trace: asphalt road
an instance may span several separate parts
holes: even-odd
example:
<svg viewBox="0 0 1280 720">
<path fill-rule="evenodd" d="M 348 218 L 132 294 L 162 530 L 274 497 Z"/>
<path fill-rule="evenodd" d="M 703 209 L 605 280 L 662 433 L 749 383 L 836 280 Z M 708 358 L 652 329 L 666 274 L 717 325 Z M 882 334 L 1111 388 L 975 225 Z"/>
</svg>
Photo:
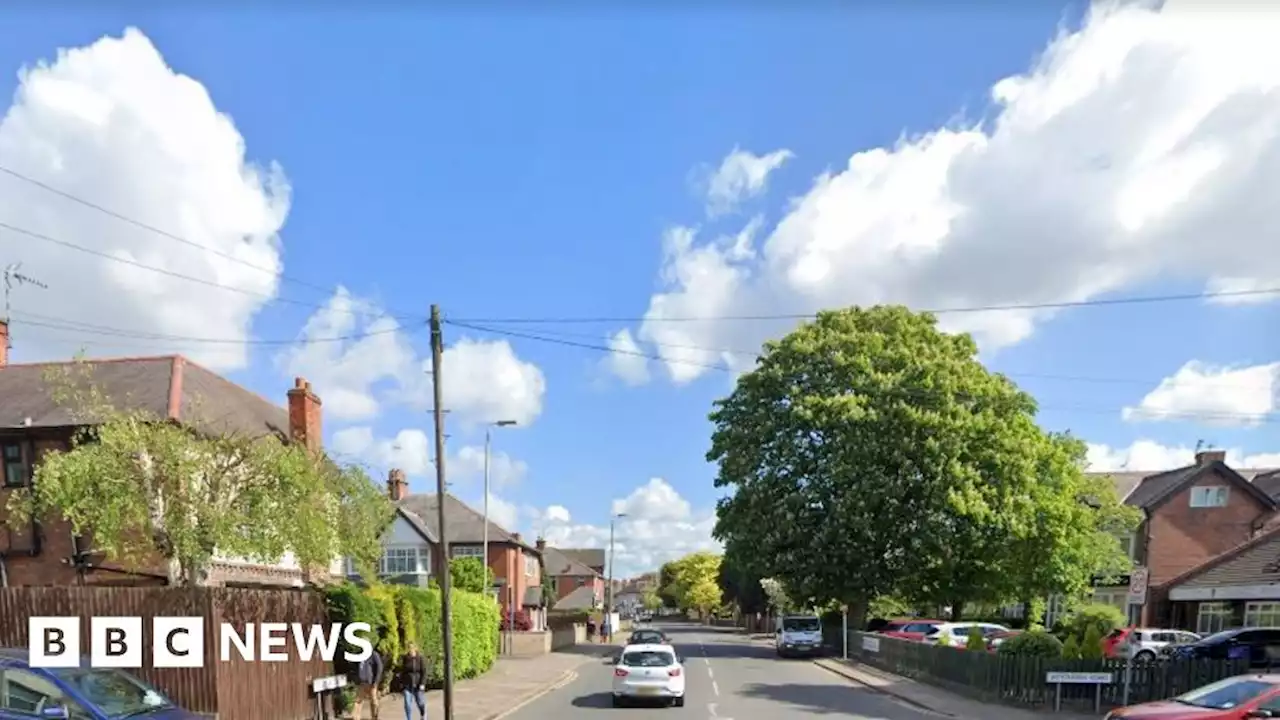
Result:
<svg viewBox="0 0 1280 720">
<path fill-rule="evenodd" d="M 778 660 L 772 647 L 737 633 L 692 625 L 659 625 L 672 639 L 677 651 L 684 657 L 687 675 L 686 704 L 683 708 L 613 708 L 611 704 L 612 664 L 608 661 L 582 666 L 575 680 L 510 715 L 503 720 L 572 720 L 601 717 L 640 718 L 656 712 L 672 720 L 777 720 L 810 716 L 872 720 L 940 720 L 938 716 L 864 689 L 803 659 Z"/>
</svg>

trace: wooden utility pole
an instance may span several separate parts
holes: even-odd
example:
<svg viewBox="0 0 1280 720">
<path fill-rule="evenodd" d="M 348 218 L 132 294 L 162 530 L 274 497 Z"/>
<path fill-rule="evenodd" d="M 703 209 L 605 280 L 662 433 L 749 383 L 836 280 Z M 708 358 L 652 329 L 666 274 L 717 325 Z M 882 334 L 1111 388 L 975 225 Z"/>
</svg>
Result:
<svg viewBox="0 0 1280 720">
<path fill-rule="evenodd" d="M 435 445 L 437 485 L 438 524 L 442 556 L 439 583 L 441 591 L 441 614 L 443 681 L 443 708 L 444 720 L 453 720 L 453 655 L 451 605 L 451 576 L 449 562 L 449 549 L 445 509 L 446 497 L 445 444 L 441 372 L 443 345 L 439 305 L 432 305 L 430 312 L 430 336 L 432 359 L 432 375 L 434 402 Z"/>
</svg>

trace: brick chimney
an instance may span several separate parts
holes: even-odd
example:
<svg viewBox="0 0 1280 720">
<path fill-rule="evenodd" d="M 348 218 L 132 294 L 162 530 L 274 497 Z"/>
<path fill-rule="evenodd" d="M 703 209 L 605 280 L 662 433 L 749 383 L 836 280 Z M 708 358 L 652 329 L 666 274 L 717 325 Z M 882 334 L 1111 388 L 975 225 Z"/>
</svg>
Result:
<svg viewBox="0 0 1280 720">
<path fill-rule="evenodd" d="M 544 551 L 546 547 L 546 542 L 544 538 L 539 537 L 536 541 L 535 545 L 536 549 L 540 552 Z"/>
<path fill-rule="evenodd" d="M 9 325 L 7 320 L 0 320 L 0 367 L 5 367 L 8 363 L 8 357 L 10 348 Z"/>
<path fill-rule="evenodd" d="M 394 502 L 398 502 L 408 495 L 408 485 L 404 471 L 398 468 L 390 469 L 387 482 L 388 496 Z"/>
<path fill-rule="evenodd" d="M 297 377 L 293 388 L 288 391 L 288 402 L 290 433 L 291 438 L 300 443 L 310 451 L 318 453 L 322 445 L 321 400 L 311 389 L 310 383 L 303 378 Z"/>
<path fill-rule="evenodd" d="M 521 534 L 517 532 L 513 532 L 515 533 L 511 533 L 511 536 L 514 541 L 518 543 L 522 542 Z"/>
<path fill-rule="evenodd" d="M 1196 466 L 1202 467 L 1210 464 L 1214 462 L 1220 462 L 1225 463 L 1226 457 L 1226 451 L 1222 450 L 1206 450 L 1195 453 L 1195 462 Z"/>
</svg>

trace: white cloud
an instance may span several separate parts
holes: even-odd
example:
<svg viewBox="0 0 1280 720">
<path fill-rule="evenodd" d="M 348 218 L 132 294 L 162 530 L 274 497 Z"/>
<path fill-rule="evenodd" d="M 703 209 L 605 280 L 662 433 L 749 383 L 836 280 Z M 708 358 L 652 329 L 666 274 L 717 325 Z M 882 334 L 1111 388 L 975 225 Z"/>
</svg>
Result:
<svg viewBox="0 0 1280 720">
<path fill-rule="evenodd" d="M 244 140 L 230 117 L 220 112 L 201 82 L 171 69 L 149 38 L 131 28 L 118 37 L 105 37 L 85 47 L 59 51 L 56 59 L 22 69 L 12 104 L 0 124 L 0 165 L 74 196 L 213 250 L 206 252 L 109 216 L 6 175 L 0 175 L 0 217 L 7 224 L 113 257 L 245 291 L 233 292 L 95 256 L 7 230 L 0 231 L 8 248 L 5 262 L 23 262 L 23 272 L 48 284 L 48 290 L 26 287 L 14 292 L 14 353 L 21 360 L 67 357 L 83 346 L 92 351 L 137 354 L 139 346 L 172 353 L 175 343 L 161 339 L 83 341 L 84 330 L 61 330 L 22 324 L 25 311 L 38 323 L 51 318 L 138 333 L 239 340 L 249 338 L 253 316 L 276 295 L 282 262 L 279 236 L 290 207 L 290 186 L 278 165 L 263 170 L 246 161 Z M 240 344 L 188 344 L 182 351 L 217 370 L 233 370 L 248 364 L 247 346 Z"/>
<path fill-rule="evenodd" d="M 513 458 L 505 452 L 491 450 L 489 462 L 490 479 L 491 487 L 498 488 L 508 487 L 519 483 L 527 473 L 528 469 L 526 462 Z M 464 478 L 470 480 L 483 480 L 484 468 L 484 446 L 465 446 L 458 450 L 457 454 L 451 458 L 446 466 L 446 471 L 451 478 Z"/>
<path fill-rule="evenodd" d="M 307 378 L 321 397 L 326 415 L 340 420 L 365 421 L 375 418 L 385 404 L 403 404 L 421 412 L 433 406 L 429 358 L 417 353 L 403 327 L 374 303 L 354 296 L 341 286 L 329 301 L 308 320 L 296 345 L 277 354 L 276 364 L 284 373 Z M 529 426 L 540 414 L 547 383 L 540 368 L 520 359 L 507 341 L 489 342 L 463 337 L 446 347 L 442 355 L 443 392 L 448 419 L 469 427 L 501 420 L 515 420 L 518 426 Z M 317 342 L 316 339 L 355 337 L 341 342 Z"/>
<path fill-rule="evenodd" d="M 629 385 L 636 386 L 645 384 L 649 381 L 650 375 L 648 367 L 649 361 L 645 356 L 629 330 L 625 328 L 610 336 L 608 346 L 612 352 L 604 359 L 608 369 Z"/>
<path fill-rule="evenodd" d="M 1127 447 L 1114 447 L 1104 444 L 1088 443 L 1088 470 L 1101 472 L 1110 471 L 1147 471 L 1154 472 L 1188 466 L 1194 462 L 1195 449 L 1187 446 L 1167 446 L 1155 441 L 1143 439 L 1136 441 Z M 1227 450 L 1227 464 L 1236 468 L 1246 468 L 1261 469 L 1280 468 L 1280 452 L 1247 454 L 1239 448 Z"/>
<path fill-rule="evenodd" d="M 736 147 L 722 161 L 719 166 L 706 181 L 707 212 L 713 216 L 731 212 L 740 202 L 761 195 L 767 188 L 769 175 L 794 156 L 789 150 L 782 149 L 763 155 L 757 155 Z"/>
<path fill-rule="evenodd" d="M 519 532 L 519 512 L 516 505 L 490 492 L 488 513 L 491 520 L 510 532 Z M 475 505 L 475 509 L 483 511 L 483 493 L 480 494 L 481 502 Z"/>
<path fill-rule="evenodd" d="M 628 577 L 656 569 L 663 563 L 698 550 L 719 550 L 721 546 L 710 536 L 715 523 L 714 511 L 695 513 L 688 502 L 664 480 L 655 477 L 625 497 L 613 500 L 611 507 L 614 513 L 626 513 L 615 523 L 614 546 L 616 557 L 615 577 Z M 574 522 L 564 506 L 553 505 L 535 514 L 534 531 L 542 534 L 551 546 L 571 548 L 609 548 L 610 526 Z"/>
<path fill-rule="evenodd" d="M 1277 410 L 1277 398 L 1280 393 L 1280 362 L 1246 367 L 1215 366 L 1192 360 L 1179 369 L 1173 376 L 1166 378 L 1135 407 L 1125 407 L 1122 413 L 1124 419 L 1129 421 L 1194 420 L 1213 425 L 1258 426 Z"/>
<path fill-rule="evenodd" d="M 434 441 L 425 431 L 417 429 L 403 429 L 392 438 L 375 438 L 372 428 L 362 426 L 342 429 L 334 433 L 329 448 L 339 455 L 339 459 L 357 459 L 367 463 L 380 472 L 395 468 L 403 469 L 408 476 L 421 476 L 433 472 Z M 446 463 L 446 472 L 449 467 Z"/>
<path fill-rule="evenodd" d="M 663 322 L 663 317 L 800 313 L 841 306 L 892 302 L 927 308 L 1086 300 L 1161 278 L 1196 278 L 1208 287 L 1280 286 L 1280 220 L 1272 210 L 1271 189 L 1280 184 L 1280 50 L 1274 39 L 1280 14 L 1236 8 L 1204 13 L 1183 1 L 1157 9 L 1148 4 L 1096 4 L 1081 31 L 1059 35 L 1026 73 L 999 81 L 990 91 L 995 108 L 990 121 L 956 124 L 852 154 L 843 170 L 824 175 L 792 203 L 752 260 L 718 240 L 694 243 L 692 230 L 674 229 L 665 237 L 664 290 L 653 296 L 637 338 L 645 342 L 712 348 L 750 348 L 789 329 L 791 323 Z M 946 329 L 972 331 L 986 352 L 1024 340 L 1053 310 L 944 314 Z M 750 360 L 658 346 L 676 381 L 686 381 L 706 372 L 688 360 L 707 360 L 736 367 Z"/>
</svg>

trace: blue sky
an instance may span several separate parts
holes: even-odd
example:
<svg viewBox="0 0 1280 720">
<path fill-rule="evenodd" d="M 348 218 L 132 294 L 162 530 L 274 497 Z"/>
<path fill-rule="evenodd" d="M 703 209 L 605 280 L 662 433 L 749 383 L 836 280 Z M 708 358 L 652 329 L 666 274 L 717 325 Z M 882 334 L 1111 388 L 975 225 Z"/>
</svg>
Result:
<svg viewBox="0 0 1280 720">
<path fill-rule="evenodd" d="M 169 12 L 109 4 L 72 13 L 5 10 L 1 90 L 13 107 L 0 129 L 0 163 L 131 218 L 241 259 L 234 264 L 0 176 L 0 221 L 264 297 L 128 268 L 9 232 L 0 234 L 0 252 L 51 286 L 20 291 L 14 304 L 16 358 L 62 357 L 83 346 L 97 356 L 182 351 L 279 401 L 295 373 L 307 375 L 325 401 L 329 444 L 378 472 L 406 465 L 415 491 L 431 489 L 423 319 L 434 302 L 452 319 L 582 344 L 632 348 L 668 363 L 448 326 L 447 343 L 472 338 L 444 369 L 451 408 L 448 468 L 457 493 L 474 502 L 481 497 L 476 460 L 485 421 L 518 416 L 523 427 L 497 430 L 495 512 L 526 533 L 544 532 L 559 544 L 603 543 L 613 503 L 632 517 L 620 528 L 623 570 L 638 570 L 708 542 L 714 469 L 705 463 L 710 403 L 727 391 L 742 358 L 713 351 L 753 349 L 788 322 L 675 322 L 672 317 L 804 313 L 835 305 L 893 300 L 935 309 L 1280 287 L 1280 255 L 1262 187 L 1280 174 L 1276 140 L 1264 121 L 1280 104 L 1257 91 L 1280 85 L 1280 76 L 1221 51 L 1239 27 L 1261 24 L 1232 10 L 1219 23 L 1191 22 L 1168 7 L 1101 10 L 1087 23 L 1083 7 L 1048 3 L 892 10 L 885 4 L 735 9 L 713 3 L 702 8 L 516 11 L 496 3 L 479 11 L 286 11 L 282 5 Z M 1045 427 L 1070 430 L 1094 444 L 1096 466 L 1159 469 L 1185 462 L 1198 440 L 1233 450 L 1233 460 L 1280 464 L 1275 417 L 1278 306 L 1266 294 L 1231 303 L 1201 300 L 943 316 L 978 335 L 991 367 L 1009 373 L 1042 402 Z M 502 324 L 486 319 L 603 318 L 620 321 Z M 22 326 L 24 310 L 84 329 Z M 310 340 L 372 331 L 377 334 L 345 344 Z M 59 48 L 84 50 L 58 62 Z M 21 79 L 18 70 L 52 62 Z"/>
</svg>

